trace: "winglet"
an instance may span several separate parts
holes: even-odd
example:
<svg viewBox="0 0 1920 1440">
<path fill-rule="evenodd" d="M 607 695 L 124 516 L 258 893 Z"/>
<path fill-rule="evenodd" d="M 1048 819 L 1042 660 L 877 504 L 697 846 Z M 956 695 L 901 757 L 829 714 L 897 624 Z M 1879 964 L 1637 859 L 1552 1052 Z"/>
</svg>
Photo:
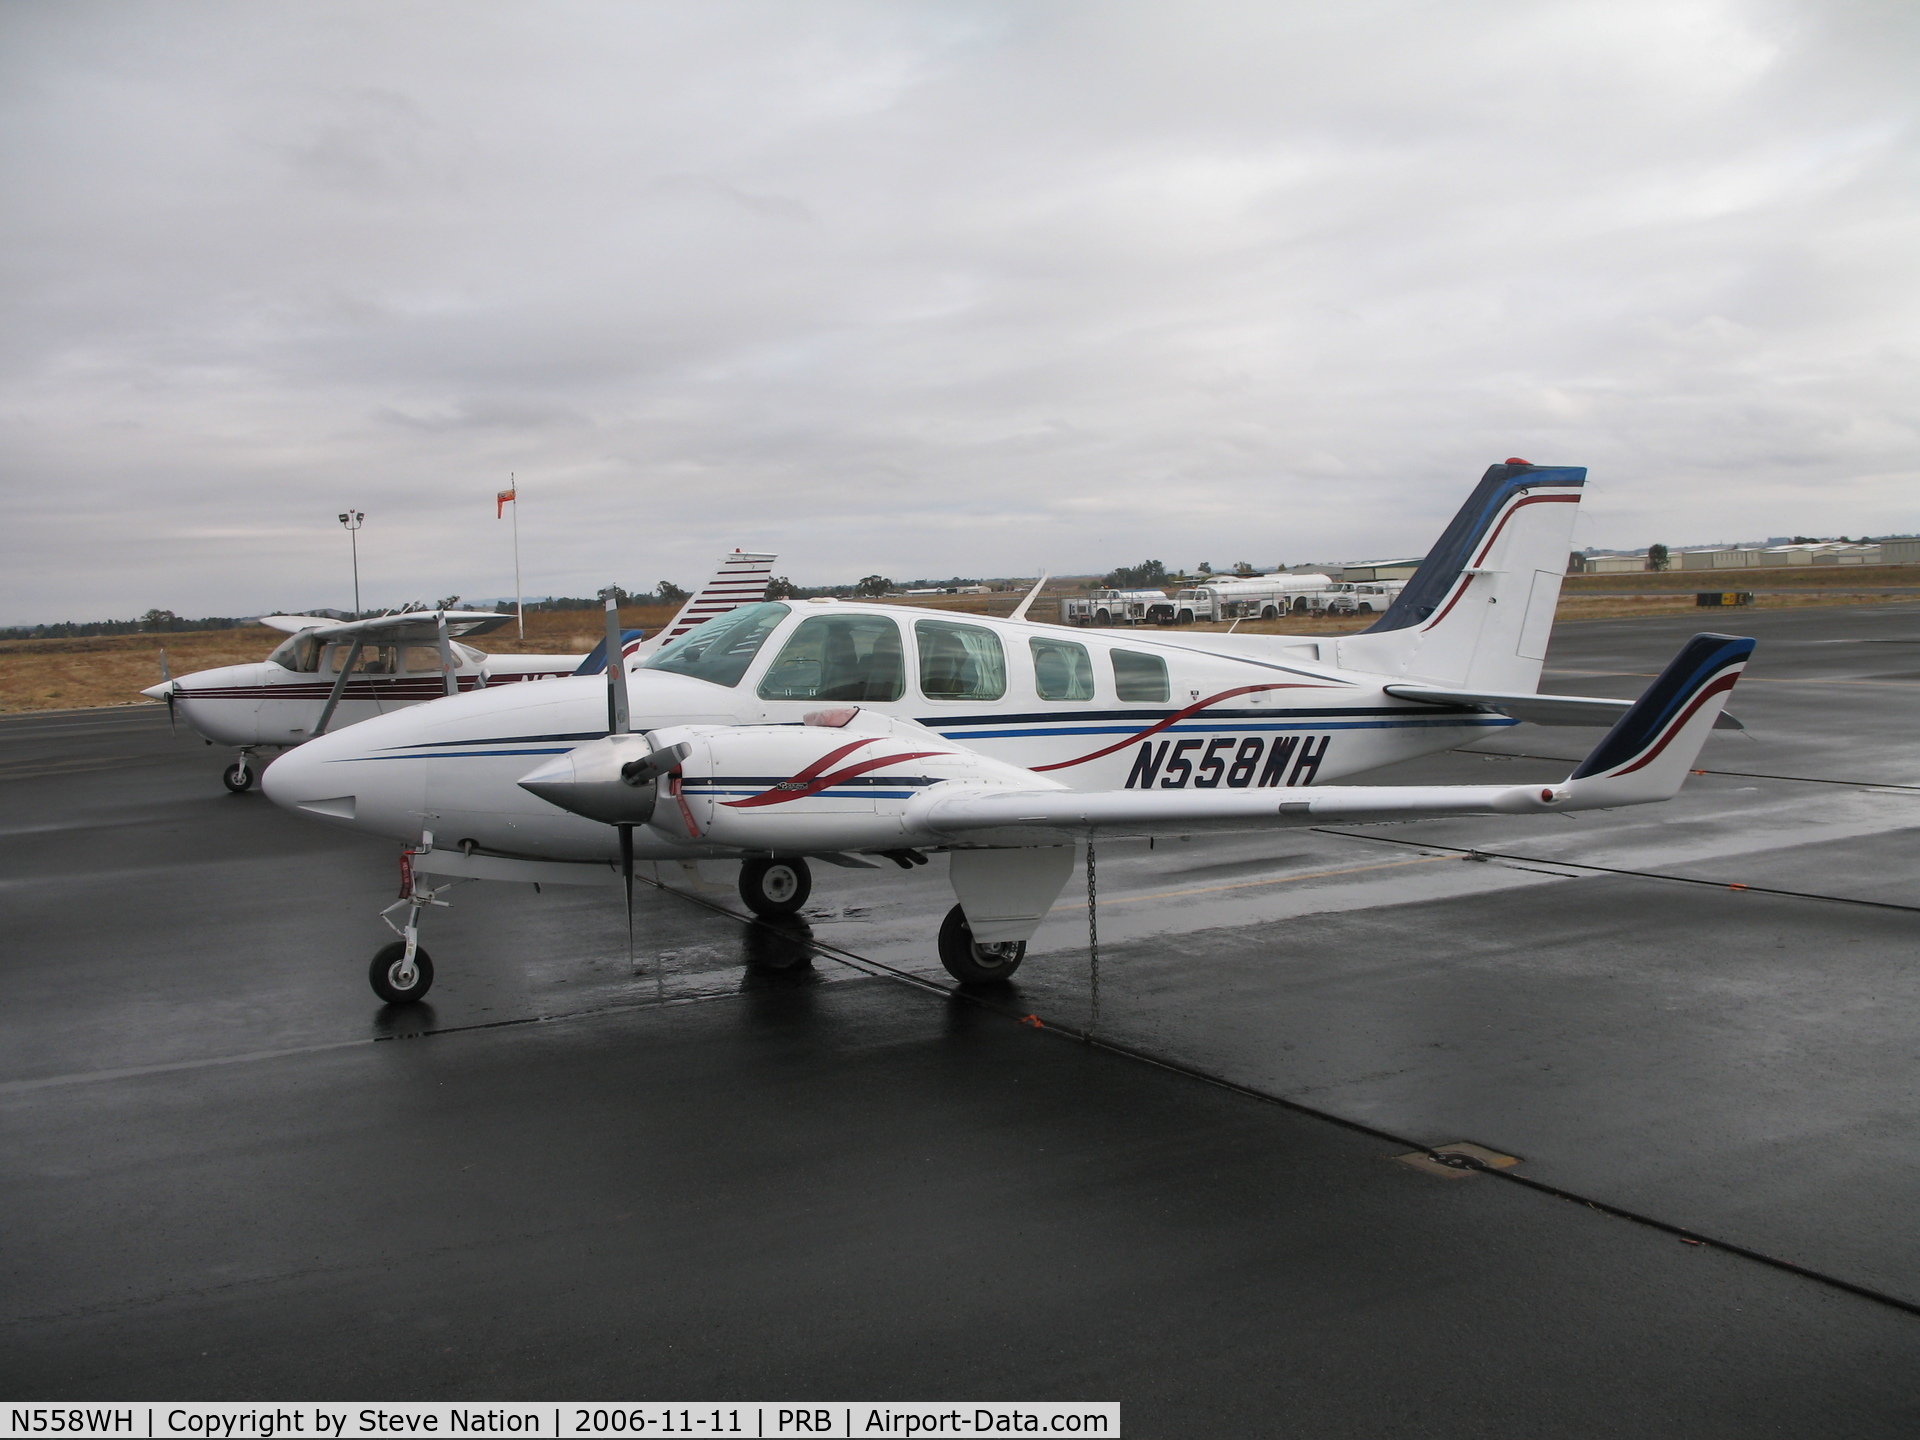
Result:
<svg viewBox="0 0 1920 1440">
<path fill-rule="evenodd" d="M 1049 573 L 1043 572 L 1033 587 L 1010 615 L 1010 621 L 1024 621 L 1027 617 L 1028 611 L 1050 577 Z"/>
<path fill-rule="evenodd" d="M 1679 790 L 1756 645 L 1753 639 L 1704 632 L 1692 638 L 1571 775 L 1568 787 L 1588 805 L 1632 804 L 1668 798 Z"/>
</svg>

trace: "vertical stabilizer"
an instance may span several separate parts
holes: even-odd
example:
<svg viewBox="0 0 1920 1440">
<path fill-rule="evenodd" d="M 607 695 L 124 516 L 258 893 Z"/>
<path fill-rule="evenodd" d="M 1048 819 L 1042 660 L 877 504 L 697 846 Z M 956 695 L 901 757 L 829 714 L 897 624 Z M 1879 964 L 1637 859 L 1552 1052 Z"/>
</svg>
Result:
<svg viewBox="0 0 1920 1440">
<path fill-rule="evenodd" d="M 771 566 L 777 555 L 770 553 L 750 553 L 737 550 L 724 558 L 719 568 L 706 585 L 688 599 L 670 623 L 641 644 L 637 653 L 646 654 L 680 637 L 707 620 L 741 605 L 758 602 L 763 598 L 771 577 Z"/>
<path fill-rule="evenodd" d="M 1368 630 L 1336 642 L 1342 667 L 1510 693 L 1536 691 L 1569 552 L 1573 521 L 1586 476 L 1584 467 L 1545 467 L 1513 459 L 1490 468 L 1391 607 Z"/>
</svg>

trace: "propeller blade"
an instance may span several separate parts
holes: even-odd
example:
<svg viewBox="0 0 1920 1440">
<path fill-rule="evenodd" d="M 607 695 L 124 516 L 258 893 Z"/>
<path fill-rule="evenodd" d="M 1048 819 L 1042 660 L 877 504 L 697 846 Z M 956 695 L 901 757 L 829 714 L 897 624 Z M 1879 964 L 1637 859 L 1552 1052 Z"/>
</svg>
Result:
<svg viewBox="0 0 1920 1440">
<path fill-rule="evenodd" d="M 172 682 L 166 650 L 163 645 L 159 650 L 159 659 L 162 681 L 166 685 L 165 700 L 168 709 L 170 731 L 177 731 L 176 702 L 176 687 Z"/>
<path fill-rule="evenodd" d="M 618 610 L 618 595 L 613 588 L 601 592 L 605 602 L 607 667 L 609 702 L 609 733 L 614 734 L 630 733 L 631 723 L 625 664 L 621 643 L 621 625 Z"/>
</svg>

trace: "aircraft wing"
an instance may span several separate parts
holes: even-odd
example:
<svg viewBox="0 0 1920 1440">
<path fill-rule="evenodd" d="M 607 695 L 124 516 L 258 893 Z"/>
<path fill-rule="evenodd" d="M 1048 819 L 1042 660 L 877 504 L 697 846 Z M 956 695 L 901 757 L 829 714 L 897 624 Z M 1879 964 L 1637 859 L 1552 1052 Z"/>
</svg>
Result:
<svg viewBox="0 0 1920 1440">
<path fill-rule="evenodd" d="M 1515 719 L 1545 726 L 1610 727 L 1629 711 L 1631 701 L 1596 697 L 1468 691 L 1413 684 L 1388 684 L 1383 689 L 1397 698 L 1449 706 L 1469 706 L 1503 714 Z M 1716 722 L 1716 729 L 1744 729 L 1736 718 L 1722 710 Z"/>
<path fill-rule="evenodd" d="M 937 833 L 992 844 L 1032 845 L 1071 839 L 1138 838 L 1214 832 L 1252 831 L 1291 826 L 1510 813 L 1531 813 L 1568 806 L 1540 801 L 1543 786 L 1319 786 L 1297 789 L 1107 791 L 1103 792 L 977 790 L 944 796 L 932 795 L 911 822 Z"/>
<path fill-rule="evenodd" d="M 296 633 L 310 632 L 326 642 L 351 640 L 357 637 L 373 643 L 435 643 L 438 633 L 438 611 L 415 611 L 389 614 L 358 621 L 341 622 L 319 617 L 285 616 L 261 617 L 261 623 Z M 491 632 L 510 622 L 514 616 L 490 612 L 449 611 L 444 612 L 449 638 L 462 638 Z"/>
</svg>

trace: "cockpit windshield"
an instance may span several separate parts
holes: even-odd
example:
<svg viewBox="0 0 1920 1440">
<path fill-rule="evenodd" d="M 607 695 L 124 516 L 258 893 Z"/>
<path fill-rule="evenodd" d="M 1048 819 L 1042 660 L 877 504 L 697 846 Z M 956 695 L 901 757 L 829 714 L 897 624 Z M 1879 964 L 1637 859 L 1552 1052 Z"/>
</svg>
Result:
<svg viewBox="0 0 1920 1440">
<path fill-rule="evenodd" d="M 772 630 L 791 613 L 789 606 L 776 602 L 764 602 L 743 606 L 709 620 L 663 648 L 641 668 L 666 671 L 729 687 L 737 685 Z"/>
<path fill-rule="evenodd" d="M 321 647 L 316 636 L 308 632 L 291 637 L 272 651 L 267 659 L 287 670 L 299 673 L 317 672 Z"/>
</svg>

